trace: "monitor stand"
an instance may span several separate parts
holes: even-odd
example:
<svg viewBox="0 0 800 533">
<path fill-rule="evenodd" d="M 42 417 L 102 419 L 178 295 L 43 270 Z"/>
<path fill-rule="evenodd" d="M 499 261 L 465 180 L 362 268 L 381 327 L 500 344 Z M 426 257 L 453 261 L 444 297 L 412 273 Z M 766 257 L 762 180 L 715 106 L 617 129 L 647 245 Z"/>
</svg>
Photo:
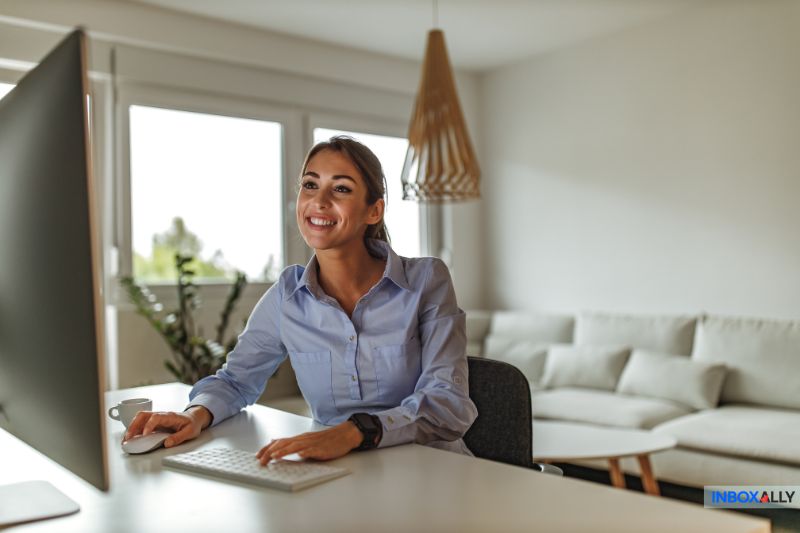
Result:
<svg viewBox="0 0 800 533">
<path fill-rule="evenodd" d="M 48 482 L 44 481 L 29 481 L 0 486 L 0 528 L 16 524 L 41 520 L 73 514 L 80 510 L 80 506 Z"/>
</svg>

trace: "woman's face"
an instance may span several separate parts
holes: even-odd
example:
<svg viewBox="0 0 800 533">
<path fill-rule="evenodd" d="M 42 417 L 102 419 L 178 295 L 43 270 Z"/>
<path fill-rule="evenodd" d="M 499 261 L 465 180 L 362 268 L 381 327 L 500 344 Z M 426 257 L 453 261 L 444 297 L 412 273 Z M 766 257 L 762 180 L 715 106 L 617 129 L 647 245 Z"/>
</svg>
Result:
<svg viewBox="0 0 800 533">
<path fill-rule="evenodd" d="M 296 205 L 296 214 L 298 227 L 306 243 L 316 250 L 323 250 L 348 247 L 362 242 L 367 226 L 378 223 L 382 218 L 384 203 L 382 198 L 371 205 L 367 204 L 367 188 L 362 175 L 346 155 L 332 150 L 322 150 L 311 158 L 302 177 Z"/>
</svg>

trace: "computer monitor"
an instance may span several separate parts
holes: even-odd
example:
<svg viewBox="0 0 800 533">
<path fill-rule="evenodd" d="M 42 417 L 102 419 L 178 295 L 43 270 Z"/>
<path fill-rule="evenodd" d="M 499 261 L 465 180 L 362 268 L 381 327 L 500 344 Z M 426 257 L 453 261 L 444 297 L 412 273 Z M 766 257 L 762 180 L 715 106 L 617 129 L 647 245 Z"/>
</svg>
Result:
<svg viewBox="0 0 800 533">
<path fill-rule="evenodd" d="M 89 133 L 87 57 L 87 37 L 78 29 L 61 42 L 38 66 L 29 72 L 0 102 L 0 410 L 0 426 L 103 491 L 109 489 L 104 406 L 104 329 L 100 282 L 99 221 L 95 207 Z"/>
</svg>

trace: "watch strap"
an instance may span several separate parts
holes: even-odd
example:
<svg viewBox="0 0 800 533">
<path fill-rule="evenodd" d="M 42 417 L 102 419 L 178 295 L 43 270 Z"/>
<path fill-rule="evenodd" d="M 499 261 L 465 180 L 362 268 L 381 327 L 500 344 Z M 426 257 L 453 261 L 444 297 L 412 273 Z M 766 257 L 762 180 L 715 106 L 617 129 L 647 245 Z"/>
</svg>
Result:
<svg viewBox="0 0 800 533">
<path fill-rule="evenodd" d="M 376 448 L 380 440 L 382 433 L 382 425 L 379 417 L 365 413 L 355 413 L 348 419 L 357 427 L 364 437 L 361 444 L 355 449 L 360 450 L 366 450 Z"/>
</svg>

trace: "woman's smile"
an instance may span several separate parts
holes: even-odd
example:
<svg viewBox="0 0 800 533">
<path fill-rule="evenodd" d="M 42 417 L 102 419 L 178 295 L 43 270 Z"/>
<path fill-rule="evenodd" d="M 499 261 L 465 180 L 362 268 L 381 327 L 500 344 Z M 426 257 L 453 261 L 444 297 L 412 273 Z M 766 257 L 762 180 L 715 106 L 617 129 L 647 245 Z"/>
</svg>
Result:
<svg viewBox="0 0 800 533">
<path fill-rule="evenodd" d="M 306 218 L 307 223 L 314 229 L 321 230 L 330 229 L 338 223 L 334 220 L 328 217 L 315 216 L 311 216 Z"/>
</svg>

